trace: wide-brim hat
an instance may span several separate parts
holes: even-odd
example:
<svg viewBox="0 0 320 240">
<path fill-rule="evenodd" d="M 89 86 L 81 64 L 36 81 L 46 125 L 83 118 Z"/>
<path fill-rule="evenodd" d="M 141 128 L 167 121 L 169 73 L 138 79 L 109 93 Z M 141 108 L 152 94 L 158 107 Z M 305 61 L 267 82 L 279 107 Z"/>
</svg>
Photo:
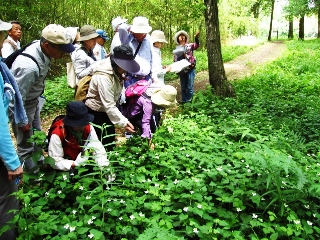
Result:
<svg viewBox="0 0 320 240">
<path fill-rule="evenodd" d="M 96 29 L 92 26 L 90 25 L 85 25 L 81 27 L 80 32 L 80 39 L 79 37 L 78 41 L 84 41 L 92 39 L 98 37 L 99 35 L 100 34 L 96 33 Z"/>
<path fill-rule="evenodd" d="M 124 45 L 117 46 L 113 49 L 113 53 L 111 56 L 112 60 L 120 67 L 123 69 L 128 72 L 138 72 L 140 69 L 140 65 L 135 61 L 132 48 L 128 45 L 126 44 L 122 44 Z"/>
<path fill-rule="evenodd" d="M 133 19 L 133 23 L 130 29 L 131 32 L 136 33 L 149 33 L 152 29 L 152 28 L 149 24 L 148 19 L 146 17 L 138 16 L 140 17 L 136 17 Z"/>
<path fill-rule="evenodd" d="M 90 121 L 91 122 L 93 121 L 94 117 L 93 115 L 88 113 L 88 110 L 86 106 L 83 102 L 79 101 L 72 101 L 67 104 L 66 111 L 66 115 L 63 119 L 64 124 L 68 126 L 75 127 L 82 127 L 88 125 Z"/>
<path fill-rule="evenodd" d="M 170 85 L 166 85 L 161 88 L 161 89 L 154 91 L 154 92 L 151 97 L 151 101 L 155 104 L 160 106 L 169 107 L 173 106 L 177 104 L 176 98 L 177 94 L 177 90 L 172 86 Z"/>
<path fill-rule="evenodd" d="M 158 42 L 168 43 L 165 38 L 164 32 L 159 30 L 154 30 L 151 34 L 151 38 L 153 43 Z"/>
<path fill-rule="evenodd" d="M 12 28 L 12 24 L 7 22 L 4 22 L 0 20 L 0 31 L 7 31 L 11 29 Z"/>
<path fill-rule="evenodd" d="M 117 27 L 121 24 L 123 23 L 127 23 L 128 19 L 123 19 L 119 16 L 117 17 L 116 18 L 112 20 L 111 24 L 114 32 L 115 30 L 116 32 Z"/>
<path fill-rule="evenodd" d="M 63 27 L 63 26 L 56 24 L 48 24 L 42 31 L 42 32 L 41 36 L 49 42 L 57 45 L 62 51 L 66 53 L 70 53 L 74 51 L 75 49 L 73 45 L 68 37 L 66 28 Z"/>
<path fill-rule="evenodd" d="M 187 32 L 183 30 L 178 31 L 174 36 L 174 39 L 175 43 L 179 45 L 178 38 L 181 34 L 182 35 L 186 36 L 186 42 L 189 42 L 189 36 Z"/>
</svg>

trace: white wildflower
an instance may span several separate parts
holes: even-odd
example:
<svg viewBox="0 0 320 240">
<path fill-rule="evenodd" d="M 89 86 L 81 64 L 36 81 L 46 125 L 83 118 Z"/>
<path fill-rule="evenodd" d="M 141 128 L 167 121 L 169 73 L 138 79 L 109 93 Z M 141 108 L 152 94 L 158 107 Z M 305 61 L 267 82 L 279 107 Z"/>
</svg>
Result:
<svg viewBox="0 0 320 240">
<path fill-rule="evenodd" d="M 193 232 L 196 233 L 198 233 L 199 232 L 197 228 L 193 228 Z"/>
<path fill-rule="evenodd" d="M 119 217 L 119 220 L 123 220 L 123 218 L 121 217 Z"/>
<path fill-rule="evenodd" d="M 159 187 L 161 185 L 159 184 L 155 184 L 155 187 Z"/>
<path fill-rule="evenodd" d="M 131 221 L 132 220 L 135 218 L 132 214 L 130 217 Z"/>
<path fill-rule="evenodd" d="M 240 209 L 242 208 L 237 208 L 237 210 L 236 208 L 237 212 L 243 211 Z"/>
<path fill-rule="evenodd" d="M 121 203 L 125 203 L 125 201 L 121 199 L 120 202 Z"/>
<path fill-rule="evenodd" d="M 91 196 L 86 196 L 86 200 L 92 199 L 91 198 Z"/>
<path fill-rule="evenodd" d="M 94 237 L 94 235 L 92 233 L 87 236 L 90 238 L 90 239 Z"/>
<path fill-rule="evenodd" d="M 70 227 L 69 224 L 67 224 L 63 227 L 66 229 L 68 229 Z"/>
<path fill-rule="evenodd" d="M 313 223 L 309 221 L 307 221 L 307 224 L 311 226 L 313 225 Z"/>
<path fill-rule="evenodd" d="M 309 209 L 310 206 L 308 205 L 304 205 L 305 208 Z"/>
<path fill-rule="evenodd" d="M 199 204 L 196 206 L 200 209 L 203 207 L 201 206 L 203 205 Z"/>
<path fill-rule="evenodd" d="M 183 211 L 187 212 L 188 211 L 188 207 L 184 207 L 183 210 Z"/>
<path fill-rule="evenodd" d="M 58 194 L 61 194 L 63 192 L 60 190 L 59 189 Z"/>
<path fill-rule="evenodd" d="M 256 193 L 254 192 L 251 193 L 253 194 L 251 195 L 256 196 Z"/>
<path fill-rule="evenodd" d="M 300 220 L 294 220 L 294 223 L 298 225 L 300 224 Z"/>
<path fill-rule="evenodd" d="M 186 154 L 187 159 L 189 157 L 191 156 L 188 154 Z"/>
<path fill-rule="evenodd" d="M 176 179 L 175 178 L 174 184 L 177 184 L 179 181 Z"/>
<path fill-rule="evenodd" d="M 47 192 L 46 191 L 45 196 L 49 196 L 49 192 Z"/>
<path fill-rule="evenodd" d="M 148 191 L 144 191 L 146 195 L 147 193 L 148 195 Z"/>
<path fill-rule="evenodd" d="M 63 180 L 67 180 L 67 176 L 65 175 L 63 175 Z"/>
<path fill-rule="evenodd" d="M 190 191 L 191 194 L 195 193 L 193 192 L 195 191 Z"/>
<path fill-rule="evenodd" d="M 221 171 L 222 171 L 222 166 L 220 166 L 216 168 L 216 170 Z"/>
<path fill-rule="evenodd" d="M 77 228 L 75 227 L 71 227 L 71 225 L 69 229 L 71 233 L 72 232 Z"/>
<path fill-rule="evenodd" d="M 82 186 L 80 186 L 79 189 L 82 190 L 85 188 Z"/>
<path fill-rule="evenodd" d="M 93 223 L 93 222 L 90 218 L 87 222 L 89 225 Z"/>
<path fill-rule="evenodd" d="M 144 214 L 140 212 L 139 215 L 140 217 L 144 217 Z"/>
<path fill-rule="evenodd" d="M 74 210 L 71 212 L 75 215 L 77 212 L 78 211 Z"/>
<path fill-rule="evenodd" d="M 253 220 L 254 219 L 258 218 L 258 215 L 254 214 L 252 216 Z"/>
<path fill-rule="evenodd" d="M 92 221 L 93 220 L 97 218 L 94 216 L 91 217 Z"/>
</svg>

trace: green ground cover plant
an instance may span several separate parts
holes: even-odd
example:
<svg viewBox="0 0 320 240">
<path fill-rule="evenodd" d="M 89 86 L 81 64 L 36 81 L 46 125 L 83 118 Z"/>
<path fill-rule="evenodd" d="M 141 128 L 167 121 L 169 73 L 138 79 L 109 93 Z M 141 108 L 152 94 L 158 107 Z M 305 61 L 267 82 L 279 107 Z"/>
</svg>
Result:
<svg viewBox="0 0 320 240">
<path fill-rule="evenodd" d="M 210 89 L 197 93 L 192 102 L 164 115 L 162 125 L 154 136 L 155 150 L 149 150 L 146 142 L 139 137 L 134 137 L 109 154 L 110 165 L 101 170 L 92 163 L 79 168 L 77 173 L 63 173 L 44 168 L 35 176 L 28 176 L 17 195 L 21 202 L 21 210 L 14 220 L 18 227 L 20 234 L 19 239 L 259 239 L 320 239 L 320 189 L 319 178 L 320 174 L 319 133 L 318 123 L 319 107 L 320 64 L 316 60 L 320 57 L 319 40 L 300 42 L 288 42 L 288 50 L 284 57 L 271 64 L 257 70 L 253 76 L 232 83 L 238 95 L 234 98 L 216 98 Z M 40 133 L 32 140 L 39 143 L 44 142 Z M 52 159 L 46 158 L 47 164 L 52 164 Z"/>
</svg>

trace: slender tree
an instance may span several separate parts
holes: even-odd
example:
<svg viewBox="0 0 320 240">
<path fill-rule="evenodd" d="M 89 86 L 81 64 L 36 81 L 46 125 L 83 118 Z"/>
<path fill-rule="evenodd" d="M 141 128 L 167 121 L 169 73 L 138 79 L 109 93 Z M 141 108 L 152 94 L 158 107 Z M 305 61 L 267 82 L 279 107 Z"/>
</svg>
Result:
<svg viewBox="0 0 320 240">
<path fill-rule="evenodd" d="M 273 20 L 274 8 L 275 0 L 272 0 L 271 11 L 270 20 L 270 24 L 268 37 L 268 41 L 271 41 L 272 29 Z"/>
<path fill-rule="evenodd" d="M 218 9 L 218 0 L 203 0 L 206 7 L 205 12 L 205 18 L 207 34 L 207 50 L 208 60 L 209 80 L 210 84 L 215 92 L 216 95 L 221 96 L 225 96 L 225 97 L 234 95 L 234 91 L 231 84 L 228 81 L 226 76 L 222 58 L 220 36 L 219 24 Z"/>
</svg>

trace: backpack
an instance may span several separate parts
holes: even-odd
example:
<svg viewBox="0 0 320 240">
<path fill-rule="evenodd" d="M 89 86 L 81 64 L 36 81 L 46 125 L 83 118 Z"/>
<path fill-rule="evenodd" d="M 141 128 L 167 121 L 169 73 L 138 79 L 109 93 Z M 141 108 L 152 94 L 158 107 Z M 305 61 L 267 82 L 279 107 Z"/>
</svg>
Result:
<svg viewBox="0 0 320 240">
<path fill-rule="evenodd" d="M 51 124 L 46 137 L 45 144 L 46 142 L 44 149 L 45 152 L 48 152 L 48 149 L 51 137 L 53 130 L 57 128 L 58 127 L 64 126 L 63 125 L 63 117 L 64 119 L 65 115 L 57 115 L 59 116 L 55 117 Z"/>
<path fill-rule="evenodd" d="M 24 53 L 25 49 L 34 43 L 33 41 L 22 48 L 15 51 L 10 55 L 6 58 L 1 60 L 9 67 L 7 68 L 11 69 L 13 63 L 18 56 L 21 55 L 25 56 L 29 58 L 35 62 L 40 72 L 40 67 L 38 63 L 34 57 L 26 53 Z"/>
<path fill-rule="evenodd" d="M 87 98 L 86 97 L 90 84 L 90 82 L 92 78 L 93 77 L 88 75 L 79 80 L 78 84 L 75 88 L 75 94 L 74 99 L 78 101 L 83 101 Z"/>
<path fill-rule="evenodd" d="M 140 96 L 144 93 L 149 86 L 150 85 L 148 81 L 143 79 L 142 80 L 138 80 L 138 81 L 128 86 L 125 91 L 125 96 L 129 98 L 131 97 Z"/>
</svg>

